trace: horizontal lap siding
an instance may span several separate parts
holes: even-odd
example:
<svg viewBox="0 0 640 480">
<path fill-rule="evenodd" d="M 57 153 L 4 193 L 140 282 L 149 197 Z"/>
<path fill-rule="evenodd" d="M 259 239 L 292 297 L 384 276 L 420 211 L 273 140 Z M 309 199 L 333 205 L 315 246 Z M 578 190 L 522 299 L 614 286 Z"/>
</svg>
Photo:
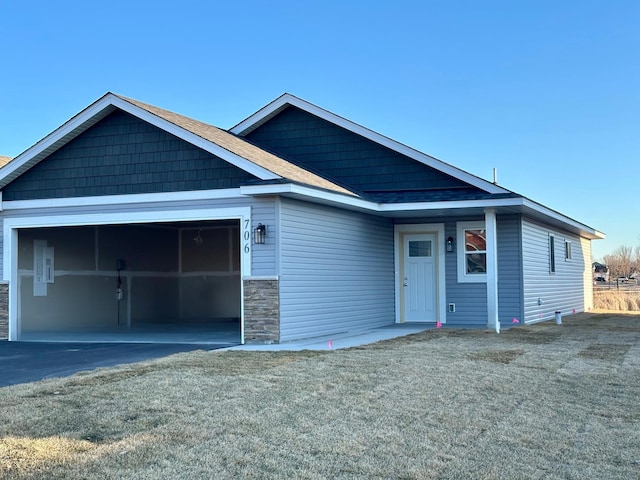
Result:
<svg viewBox="0 0 640 480">
<path fill-rule="evenodd" d="M 454 326 L 487 326 L 487 296 L 486 283 L 458 283 L 457 278 L 457 254 L 454 252 L 445 254 L 446 270 L 446 288 L 447 304 L 454 303 L 456 311 L 447 313 L 447 325 Z M 484 217 L 476 217 L 472 218 L 466 217 L 447 220 L 445 227 L 445 238 L 452 237 L 457 241 L 465 241 L 462 239 L 456 239 L 458 221 L 484 221 Z"/>
<path fill-rule="evenodd" d="M 586 262 L 590 262 L 590 253 L 578 236 L 525 219 L 523 223 L 523 262 L 524 270 L 523 277 L 525 320 L 529 322 L 553 318 L 555 311 L 562 311 L 563 315 L 574 311 L 585 311 L 585 301 L 584 272 Z M 555 258 L 556 272 L 550 274 L 549 234 L 555 235 Z M 566 262 L 564 244 L 565 239 L 572 241 L 572 258 Z M 541 306 L 537 299 L 541 299 Z"/>
<path fill-rule="evenodd" d="M 281 208 L 281 278 L 280 282 L 281 308 L 281 341 L 319 336 L 394 323 L 394 288 L 393 227 L 389 220 L 312 204 L 283 200 Z"/>
<path fill-rule="evenodd" d="M 511 324 L 514 317 L 520 321 L 523 317 L 523 307 L 522 303 L 523 295 L 521 232 L 521 217 L 517 215 L 497 216 L 497 241 L 498 263 L 498 287 L 499 321 L 503 324 Z"/>
<path fill-rule="evenodd" d="M 503 323 L 510 323 L 514 317 L 520 319 L 523 311 L 522 304 L 521 242 L 520 241 L 521 233 L 520 216 L 516 215 L 497 216 L 498 291 L 499 311 L 499 320 Z M 455 312 L 448 312 L 446 321 L 448 326 L 486 326 L 488 320 L 486 283 L 459 283 L 457 277 L 457 253 L 445 253 L 446 299 L 446 304 L 455 303 Z M 484 216 L 479 217 L 467 217 L 449 218 L 445 223 L 445 239 L 451 236 L 456 241 L 464 241 L 456 238 L 457 232 L 457 222 L 464 221 L 484 221 Z M 408 223 L 431 223 L 433 219 L 416 219 Z"/>
<path fill-rule="evenodd" d="M 261 245 L 252 245 L 252 276 L 273 276 L 277 274 L 276 265 L 276 252 L 279 232 L 276 226 L 276 200 L 272 197 L 266 198 L 258 198 L 252 199 L 252 229 L 261 223 L 267 227 L 267 234 L 265 244 Z"/>
</svg>

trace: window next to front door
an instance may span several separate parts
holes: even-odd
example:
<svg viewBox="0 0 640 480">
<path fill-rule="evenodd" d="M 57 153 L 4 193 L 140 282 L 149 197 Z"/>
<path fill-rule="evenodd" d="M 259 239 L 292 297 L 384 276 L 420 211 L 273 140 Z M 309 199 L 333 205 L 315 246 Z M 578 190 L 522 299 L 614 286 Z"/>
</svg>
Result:
<svg viewBox="0 0 640 480">
<path fill-rule="evenodd" d="M 487 274 L 486 230 L 484 221 L 478 221 L 474 222 L 458 222 L 457 227 L 457 244 L 458 282 L 465 283 L 477 282 L 476 283 L 486 282 Z"/>
</svg>

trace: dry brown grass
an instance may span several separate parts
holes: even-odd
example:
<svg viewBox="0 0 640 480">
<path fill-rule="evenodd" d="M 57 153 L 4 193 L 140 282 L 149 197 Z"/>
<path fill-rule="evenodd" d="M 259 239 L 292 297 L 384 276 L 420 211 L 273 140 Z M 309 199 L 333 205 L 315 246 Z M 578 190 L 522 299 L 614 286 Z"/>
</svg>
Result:
<svg viewBox="0 0 640 480">
<path fill-rule="evenodd" d="M 629 290 L 629 291 L 610 289 L 599 289 L 594 292 L 594 308 L 599 310 L 622 311 L 630 311 L 635 312 L 640 311 L 640 290 Z"/>
<path fill-rule="evenodd" d="M 563 325 L 548 323 L 510 329 L 498 335 L 484 331 L 436 330 L 369 346 L 326 352 L 192 352 L 148 362 L 0 389 L 0 479 L 52 479 L 349 478 L 600 479 L 640 478 L 640 315 L 582 314 L 563 319 Z"/>
</svg>

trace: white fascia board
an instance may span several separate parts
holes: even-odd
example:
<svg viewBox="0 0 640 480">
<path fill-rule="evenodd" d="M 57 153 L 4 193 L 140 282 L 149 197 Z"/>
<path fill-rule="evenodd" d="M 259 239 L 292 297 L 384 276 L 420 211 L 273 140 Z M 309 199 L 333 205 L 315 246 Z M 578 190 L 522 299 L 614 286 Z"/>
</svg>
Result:
<svg viewBox="0 0 640 480">
<path fill-rule="evenodd" d="M 414 149 L 326 110 L 290 94 L 284 94 L 237 125 L 230 129 L 233 134 L 242 135 L 256 127 L 287 105 L 292 105 L 309 113 L 361 136 L 451 176 L 490 193 L 510 193 L 509 191 L 497 185 Z"/>
<path fill-rule="evenodd" d="M 413 211 L 417 213 L 430 211 L 480 208 L 478 209 L 508 207 L 533 211 L 547 218 L 568 226 L 580 232 L 585 238 L 596 239 L 606 238 L 604 234 L 568 217 L 523 197 L 496 199 L 452 201 L 442 202 L 390 203 L 377 203 L 355 197 L 324 191 L 309 187 L 292 184 L 277 184 L 240 187 L 240 192 L 244 195 L 299 195 L 339 206 L 361 209 L 377 213 L 409 212 Z"/>
<path fill-rule="evenodd" d="M 468 200 L 457 201 L 435 202 L 397 203 L 388 203 L 379 205 L 379 212 L 408 211 L 424 211 L 433 210 L 456 209 L 478 208 L 497 207 L 512 207 L 521 205 L 521 198 L 506 198 L 508 199 Z"/>
<path fill-rule="evenodd" d="M 240 188 L 241 193 L 245 195 L 263 195 L 294 194 L 341 205 L 363 209 L 379 213 L 388 213 L 404 211 L 420 211 L 467 208 L 478 208 L 508 206 L 517 206 L 521 204 L 519 198 L 486 200 L 435 202 L 401 203 L 379 203 L 345 195 L 320 190 L 309 187 L 293 184 L 278 184 L 274 185 L 245 186 Z"/>
<path fill-rule="evenodd" d="M 285 93 L 271 102 L 236 125 L 229 129 L 230 132 L 236 135 L 244 136 L 244 134 L 256 128 L 267 119 L 289 104 L 293 104 L 292 102 L 295 97 L 287 93 Z"/>
<path fill-rule="evenodd" d="M 24 152 L 0 169 L 0 184 L 6 178 L 23 167 L 35 158 L 52 153 L 64 144 L 83 132 L 116 108 L 120 109 L 177 137 L 212 154 L 217 156 L 252 175 L 264 180 L 277 179 L 282 178 L 272 172 L 257 165 L 207 140 L 122 99 L 114 94 L 108 93 Z"/>
<path fill-rule="evenodd" d="M 6 211 L 30 209 L 71 207 L 92 206 L 127 205 L 149 203 L 161 203 L 197 200 L 230 199 L 245 197 L 240 192 L 239 188 L 228 189 L 197 191 L 172 192 L 99 196 L 44 199 L 7 201 L 1 202 L 1 208 Z"/>
<path fill-rule="evenodd" d="M 522 205 L 527 208 L 542 214 L 547 217 L 568 225 L 580 231 L 587 238 L 594 240 L 597 239 L 602 239 L 607 238 L 605 234 L 555 211 L 539 204 L 526 198 L 522 198 Z"/>
<path fill-rule="evenodd" d="M 311 198 L 325 202 L 369 210 L 377 211 L 377 203 L 350 196 L 295 184 L 278 184 L 274 185 L 245 186 L 240 187 L 240 192 L 244 195 L 254 196 L 263 195 L 298 195 Z"/>
<path fill-rule="evenodd" d="M 19 155 L 13 160 L 0 169 L 0 182 L 33 159 L 43 153 L 48 152 L 51 148 L 51 153 L 59 147 L 58 142 L 66 139 L 69 141 L 105 116 L 112 110 L 112 99 L 116 97 L 111 94 L 107 94 L 69 120 L 38 142 Z"/>
</svg>

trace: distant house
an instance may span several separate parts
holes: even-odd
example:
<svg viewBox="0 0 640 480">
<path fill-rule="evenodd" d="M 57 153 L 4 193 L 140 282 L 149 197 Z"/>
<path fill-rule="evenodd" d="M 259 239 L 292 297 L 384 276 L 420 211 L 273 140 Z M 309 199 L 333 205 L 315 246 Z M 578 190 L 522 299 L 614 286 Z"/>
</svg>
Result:
<svg viewBox="0 0 640 480">
<path fill-rule="evenodd" d="M 227 131 L 132 99 L 108 93 L 0 169 L 3 235 L 2 260 L 4 280 L 8 286 L 8 336 L 10 340 L 66 338 L 117 339 L 131 332 L 187 333 L 215 342 L 217 332 L 232 330 L 234 342 L 281 342 L 407 322 L 441 323 L 449 326 L 490 328 L 552 319 L 555 311 L 576 312 L 592 309 L 591 240 L 605 237 L 600 232 L 543 205 L 402 144 L 294 96 L 283 95 Z"/>
<path fill-rule="evenodd" d="M 593 276 L 593 280 L 597 282 L 609 282 L 609 271 L 607 266 L 598 262 L 593 262 L 592 266 Z"/>
</svg>

